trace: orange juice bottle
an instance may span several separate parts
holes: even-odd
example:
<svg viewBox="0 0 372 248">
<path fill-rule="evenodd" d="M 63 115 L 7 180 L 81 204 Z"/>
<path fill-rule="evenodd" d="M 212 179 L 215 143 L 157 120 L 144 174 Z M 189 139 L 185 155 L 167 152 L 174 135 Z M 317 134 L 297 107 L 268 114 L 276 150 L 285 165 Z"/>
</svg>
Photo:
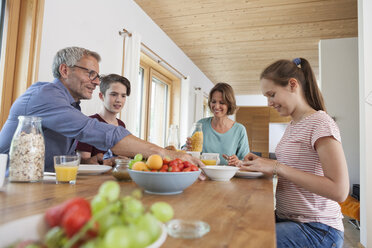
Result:
<svg viewBox="0 0 372 248">
<path fill-rule="evenodd" d="M 202 152 L 203 144 L 203 139 L 202 124 L 200 123 L 195 123 L 194 122 L 192 131 L 193 130 L 191 138 L 191 151 L 193 151 Z"/>
</svg>

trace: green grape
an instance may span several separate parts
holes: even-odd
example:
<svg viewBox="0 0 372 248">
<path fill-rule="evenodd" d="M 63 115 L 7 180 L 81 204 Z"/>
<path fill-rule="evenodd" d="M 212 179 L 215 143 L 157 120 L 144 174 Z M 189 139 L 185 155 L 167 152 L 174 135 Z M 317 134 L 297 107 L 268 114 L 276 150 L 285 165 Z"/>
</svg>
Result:
<svg viewBox="0 0 372 248">
<path fill-rule="evenodd" d="M 113 202 L 117 200 L 119 198 L 120 192 L 120 187 L 118 183 L 114 181 L 107 181 L 101 185 L 99 189 L 98 195 L 99 195 L 106 198 L 109 202 Z"/>
<path fill-rule="evenodd" d="M 121 220 L 120 219 L 117 215 L 110 214 L 101 217 L 97 220 L 99 225 L 99 232 L 100 236 L 104 236 L 107 231 L 112 227 L 114 226 L 118 226 L 123 224 Z"/>
<path fill-rule="evenodd" d="M 29 244 L 25 247 L 28 248 L 41 248 L 41 245 L 35 244 Z"/>
<path fill-rule="evenodd" d="M 153 215 L 160 221 L 165 223 L 166 222 L 172 219 L 174 215 L 174 212 L 172 206 L 165 202 L 157 202 L 153 204 L 152 205 L 150 209 Z"/>
<path fill-rule="evenodd" d="M 136 189 L 131 193 L 131 197 L 132 196 L 137 199 L 141 199 L 142 197 L 142 191 L 140 189 Z"/>
<path fill-rule="evenodd" d="M 54 227 L 48 231 L 44 239 L 44 243 L 48 246 L 46 247 L 63 247 L 63 246 L 67 241 L 67 239 L 62 228 L 58 226 L 57 226 L 55 227 Z"/>
<path fill-rule="evenodd" d="M 133 160 L 131 160 L 128 165 L 129 165 L 129 168 L 132 169 L 133 164 L 137 161 Z"/>
<path fill-rule="evenodd" d="M 144 211 L 144 208 L 142 202 L 130 196 L 127 196 L 123 198 L 124 208 L 122 214 L 122 219 L 127 223 L 132 223 L 136 221 L 139 217 L 143 215 Z"/>
<path fill-rule="evenodd" d="M 128 228 L 124 226 L 116 226 L 109 229 L 104 237 L 104 246 L 107 248 L 115 247 L 116 248 L 126 248 L 131 247 L 131 239 L 130 235 L 129 228 Z"/>
<path fill-rule="evenodd" d="M 132 241 L 131 243 L 133 247 L 139 248 L 146 247 L 151 243 L 151 238 L 148 232 L 139 228 L 136 226 L 132 225 L 131 227 L 130 225 L 130 234 Z"/>
<path fill-rule="evenodd" d="M 159 223 L 159 222 L 154 216 L 149 213 L 145 213 L 147 214 L 141 216 L 138 221 L 137 224 L 137 228 L 138 228 L 147 232 L 151 239 L 151 242 L 155 241 L 160 236 L 161 230 Z"/>
<path fill-rule="evenodd" d="M 108 202 L 107 198 L 106 198 L 101 195 L 96 195 L 92 200 L 90 204 L 91 204 L 92 212 L 93 215 L 95 215 L 107 206 Z"/>
<path fill-rule="evenodd" d="M 142 154 L 136 154 L 134 158 L 134 161 L 138 162 L 136 161 L 142 161 L 143 157 Z"/>
<path fill-rule="evenodd" d="M 100 238 L 97 238 L 90 240 L 82 245 L 82 246 L 79 247 L 81 248 L 95 248 L 99 247 L 103 248 L 104 246 L 103 240 Z"/>
</svg>

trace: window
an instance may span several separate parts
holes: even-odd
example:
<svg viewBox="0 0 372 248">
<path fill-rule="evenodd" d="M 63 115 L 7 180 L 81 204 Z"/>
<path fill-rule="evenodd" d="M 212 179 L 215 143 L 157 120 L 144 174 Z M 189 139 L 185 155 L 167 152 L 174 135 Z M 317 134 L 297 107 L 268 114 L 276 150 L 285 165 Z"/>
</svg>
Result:
<svg viewBox="0 0 372 248">
<path fill-rule="evenodd" d="M 210 117 L 212 116 L 212 114 L 208 105 L 208 95 L 204 95 L 203 102 L 203 118 Z"/>
<path fill-rule="evenodd" d="M 169 117 L 169 99 L 170 95 L 169 93 L 171 84 L 169 80 L 162 75 L 155 71 L 151 70 L 151 85 L 149 93 L 150 100 L 148 122 L 148 140 L 151 142 L 163 147 L 165 146 L 165 141 L 167 132 Z"/>
<path fill-rule="evenodd" d="M 138 128 L 138 137 L 163 147 L 165 146 L 168 133 L 169 125 L 174 124 L 179 125 L 180 88 L 180 80 L 146 55 L 142 53 L 139 77 L 139 81 L 141 85 L 140 93 L 138 97 L 141 99 L 141 106 L 138 106 L 139 113 L 141 114 L 138 120 L 140 124 Z"/>
<path fill-rule="evenodd" d="M 40 50 L 41 35 L 44 9 L 44 0 L 28 0 L 30 1 L 14 0 L 8 1 L 0 0 L 1 4 L 1 40 L 1 47 L 0 80 L 0 127 L 4 124 L 8 116 L 11 105 L 20 95 L 24 93 L 29 86 L 37 80 L 38 76 L 38 65 Z"/>
</svg>

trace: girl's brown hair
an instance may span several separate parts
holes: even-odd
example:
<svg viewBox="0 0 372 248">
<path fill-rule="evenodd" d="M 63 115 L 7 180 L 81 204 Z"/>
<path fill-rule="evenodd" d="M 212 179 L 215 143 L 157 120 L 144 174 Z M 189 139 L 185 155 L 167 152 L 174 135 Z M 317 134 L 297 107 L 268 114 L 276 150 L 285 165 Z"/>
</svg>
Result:
<svg viewBox="0 0 372 248">
<path fill-rule="evenodd" d="M 279 60 L 268 66 L 261 74 L 260 79 L 264 78 L 272 81 L 276 84 L 284 87 L 288 85 L 290 78 L 295 78 L 299 81 L 305 94 L 306 101 L 313 109 L 326 111 L 323 98 L 321 93 L 318 87 L 316 79 L 313 71 L 309 63 L 306 59 L 302 58 L 297 58 L 293 61 L 287 60 Z"/>
<path fill-rule="evenodd" d="M 225 83 L 217 83 L 211 90 L 209 94 L 208 103 L 209 108 L 211 109 L 210 105 L 212 98 L 213 93 L 217 91 L 221 92 L 223 100 L 226 104 L 228 106 L 227 115 L 233 115 L 237 109 L 235 96 L 234 93 L 233 89 L 229 84 Z"/>
</svg>

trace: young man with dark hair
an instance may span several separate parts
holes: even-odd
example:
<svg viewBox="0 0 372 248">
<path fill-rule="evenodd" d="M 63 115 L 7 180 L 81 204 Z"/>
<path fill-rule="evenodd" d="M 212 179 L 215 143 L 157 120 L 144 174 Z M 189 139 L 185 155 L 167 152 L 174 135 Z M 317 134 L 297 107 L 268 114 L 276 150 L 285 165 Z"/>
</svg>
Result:
<svg viewBox="0 0 372 248">
<path fill-rule="evenodd" d="M 101 78 L 99 98 L 102 100 L 103 104 L 102 108 L 100 112 L 90 116 L 91 118 L 95 118 L 99 121 L 117 126 L 122 126 L 125 128 L 125 123 L 116 117 L 118 113 L 120 113 L 125 104 L 127 96 L 130 96 L 131 87 L 130 83 L 128 79 L 122 76 L 115 74 L 110 74 Z M 95 164 L 103 162 L 103 164 L 108 165 L 115 165 L 114 160 L 116 156 L 112 153 L 110 149 L 106 151 L 101 150 L 91 145 L 82 142 L 78 142 L 76 150 L 81 155 L 81 164 Z"/>
</svg>

